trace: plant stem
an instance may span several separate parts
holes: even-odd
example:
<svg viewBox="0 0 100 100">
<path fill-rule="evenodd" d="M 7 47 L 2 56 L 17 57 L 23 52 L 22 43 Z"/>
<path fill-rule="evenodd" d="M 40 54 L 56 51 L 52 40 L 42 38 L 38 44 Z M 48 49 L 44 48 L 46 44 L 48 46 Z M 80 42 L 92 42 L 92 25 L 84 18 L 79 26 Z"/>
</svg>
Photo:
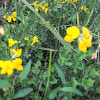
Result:
<svg viewBox="0 0 100 100">
<path fill-rule="evenodd" d="M 50 51 L 49 60 L 49 64 L 48 75 L 48 79 L 46 89 L 44 96 L 44 100 L 46 100 L 46 96 L 48 89 L 50 80 L 51 72 L 51 64 L 52 54 L 52 50 Z"/>
<path fill-rule="evenodd" d="M 85 26 L 87 26 L 90 21 L 91 18 L 93 13 L 94 9 L 93 9 L 90 14 L 86 23 Z"/>
<path fill-rule="evenodd" d="M 79 28 L 79 17 L 78 10 L 75 4 L 76 3 L 71 2 L 71 5 L 72 3 L 75 8 L 77 12 L 77 25 Z"/>
<path fill-rule="evenodd" d="M 15 30 L 16 30 L 15 37 L 16 35 L 17 42 L 19 40 L 18 37 L 19 39 L 18 34 L 19 34 L 18 31 L 18 20 L 16 20 L 16 23 L 15 23 L 17 27 Z M 15 0 L 15 8 L 16 6 L 15 10 L 17 14 L 17 6 L 16 5 L 18 5 L 17 0 Z M 16 16 L 17 18 L 17 15 Z"/>
</svg>

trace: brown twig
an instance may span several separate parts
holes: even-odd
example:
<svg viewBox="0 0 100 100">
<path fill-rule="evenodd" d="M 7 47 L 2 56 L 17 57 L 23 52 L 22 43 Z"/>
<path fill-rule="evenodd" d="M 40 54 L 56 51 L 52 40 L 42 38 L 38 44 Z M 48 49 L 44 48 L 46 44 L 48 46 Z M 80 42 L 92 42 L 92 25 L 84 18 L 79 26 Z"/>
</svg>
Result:
<svg viewBox="0 0 100 100">
<path fill-rule="evenodd" d="M 4 3 L 4 15 L 6 12 L 7 2 L 5 0 Z M 2 19 L 2 26 L 4 26 L 4 21 Z"/>
<path fill-rule="evenodd" d="M 38 100 L 38 96 L 41 86 L 43 82 L 44 81 L 41 81 L 38 89 L 36 100 Z"/>
<path fill-rule="evenodd" d="M 58 51 L 60 50 L 56 50 L 48 48 L 39 47 L 39 49 L 43 50 L 52 51 Z"/>
<path fill-rule="evenodd" d="M 78 10 L 75 4 L 76 3 L 71 2 L 71 5 L 72 3 L 75 8 L 77 12 L 77 24 L 79 27 L 79 17 Z"/>
</svg>

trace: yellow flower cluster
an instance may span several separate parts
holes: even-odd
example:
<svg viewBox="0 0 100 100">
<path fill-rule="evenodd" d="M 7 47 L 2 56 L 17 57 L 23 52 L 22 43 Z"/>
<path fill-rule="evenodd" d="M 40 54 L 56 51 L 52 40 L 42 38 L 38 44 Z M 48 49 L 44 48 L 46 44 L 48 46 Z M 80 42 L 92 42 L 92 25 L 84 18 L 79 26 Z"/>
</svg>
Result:
<svg viewBox="0 0 100 100">
<path fill-rule="evenodd" d="M 77 3 L 78 0 L 70 0 L 73 2 Z"/>
<path fill-rule="evenodd" d="M 84 53 L 87 52 L 87 48 L 92 46 L 92 43 L 91 43 L 92 42 L 92 36 L 89 31 L 86 27 L 82 26 L 82 34 L 80 34 L 80 30 L 77 27 L 73 26 L 70 27 L 66 30 L 67 35 L 64 37 L 64 39 L 66 42 L 71 42 L 72 40 L 78 38 L 79 39 L 79 48 L 82 52 L 84 52 Z M 79 37 L 79 38 L 78 37 Z"/>
<path fill-rule="evenodd" d="M 18 42 L 16 39 L 14 42 L 14 40 L 10 38 L 9 37 L 8 42 L 10 49 L 10 54 L 14 53 L 15 54 L 11 57 L 13 58 L 20 57 L 22 52 L 22 49 L 17 49 L 19 48 L 15 49 L 12 49 L 12 47 L 15 43 L 19 43 Z"/>
<path fill-rule="evenodd" d="M 60 5 L 58 4 L 62 5 L 68 0 L 61 0 L 61 2 L 57 2 L 57 5 Z M 58 0 L 53 1 L 56 2 Z"/>
<path fill-rule="evenodd" d="M 90 10 L 84 6 L 81 6 L 81 10 L 84 10 L 85 13 L 90 14 Z"/>
<path fill-rule="evenodd" d="M 52 9 L 48 9 L 48 7 L 50 5 L 52 5 L 52 3 L 44 3 L 44 5 L 39 4 L 39 1 L 35 1 L 33 4 L 35 7 L 35 11 L 39 12 L 38 11 L 40 10 L 41 12 L 41 9 L 44 10 L 46 15 L 47 15 L 47 11 L 50 10 L 48 11 L 52 11 Z M 56 2 L 57 5 L 62 5 L 67 2 L 71 3 L 72 2 L 78 3 L 76 2 L 79 0 L 62 0 L 59 2 L 56 1 L 58 0 L 54 0 L 54 4 Z M 42 4 L 43 4 L 43 3 L 42 2 Z M 64 17 L 64 16 L 63 15 L 63 17 Z"/>
<path fill-rule="evenodd" d="M 8 41 L 9 47 L 12 47 L 15 43 L 19 43 L 15 40 L 15 42 L 13 39 L 9 38 Z"/>
<path fill-rule="evenodd" d="M 64 38 L 65 41 L 70 42 L 74 39 L 78 38 L 78 37 L 80 33 L 80 31 L 77 27 L 73 26 L 71 27 L 69 27 L 66 31 L 67 34 Z"/>
<path fill-rule="evenodd" d="M 34 36 L 33 38 L 33 42 L 30 44 L 32 45 L 36 42 L 38 42 L 38 40 L 37 36 Z"/>
<path fill-rule="evenodd" d="M 34 36 L 32 40 L 33 42 L 32 41 L 31 46 L 35 45 L 33 44 L 39 41 L 37 36 Z M 26 38 L 23 39 L 25 40 L 29 40 L 27 36 Z M 29 43 L 28 42 L 28 44 L 29 44 Z"/>
<path fill-rule="evenodd" d="M 1 69 L 0 73 L 2 74 L 6 74 L 7 72 L 8 75 L 12 75 L 13 74 L 13 70 L 16 69 L 20 71 L 24 70 L 23 69 L 22 63 L 22 59 L 18 58 L 16 58 L 13 62 L 11 61 L 4 61 L 0 60 L 0 69 Z"/>
<path fill-rule="evenodd" d="M 8 19 L 6 20 L 10 23 L 13 19 L 13 21 L 16 21 L 16 12 L 12 12 L 14 13 L 10 16 L 11 15 L 7 16 L 8 13 L 5 13 L 7 14 L 3 16 L 4 19 Z"/>
<path fill-rule="evenodd" d="M 13 58 L 22 56 L 21 55 L 22 51 L 22 49 L 18 49 L 18 47 L 15 51 L 15 49 L 10 49 L 10 54 L 13 53 L 15 54 L 11 57 Z"/>
<path fill-rule="evenodd" d="M 61 2 L 57 2 L 57 5 L 60 5 L 58 4 L 62 5 L 67 2 L 73 2 L 77 3 L 78 0 L 61 0 Z M 53 1 L 56 2 L 58 0 Z"/>
<path fill-rule="evenodd" d="M 47 15 L 48 8 L 47 8 L 49 4 L 47 3 L 46 2 L 43 6 L 39 4 L 36 4 L 40 1 L 36 1 L 32 4 L 37 8 L 34 10 L 39 11 L 40 10 L 41 12 L 41 9 L 44 10 L 46 15 Z"/>
<path fill-rule="evenodd" d="M 8 75 L 12 75 L 15 68 L 16 69 L 20 71 L 24 70 L 23 69 L 22 63 L 22 59 L 20 58 L 16 58 L 19 57 L 20 57 L 21 53 L 22 53 L 22 49 L 17 49 L 19 48 L 15 49 L 17 48 L 13 49 L 12 49 L 14 44 L 19 42 L 15 40 L 15 42 L 13 39 L 9 38 L 8 40 L 8 44 L 10 48 L 11 60 L 7 60 L 7 61 L 0 60 L 0 74 L 6 74 L 7 72 Z M 12 59 L 15 58 L 14 60 Z"/>
<path fill-rule="evenodd" d="M 82 29 L 83 34 L 80 36 L 79 41 L 79 48 L 82 52 L 86 53 L 84 52 L 87 52 L 87 48 L 92 46 L 92 42 L 91 44 L 92 40 L 92 36 L 87 28 L 83 26 Z"/>
</svg>

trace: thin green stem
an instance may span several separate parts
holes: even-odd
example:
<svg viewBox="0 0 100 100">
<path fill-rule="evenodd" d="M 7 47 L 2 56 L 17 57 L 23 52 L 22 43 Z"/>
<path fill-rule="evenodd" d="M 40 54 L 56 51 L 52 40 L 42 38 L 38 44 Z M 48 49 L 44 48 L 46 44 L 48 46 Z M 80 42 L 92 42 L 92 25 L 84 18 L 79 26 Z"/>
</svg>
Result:
<svg viewBox="0 0 100 100">
<path fill-rule="evenodd" d="M 93 9 L 90 14 L 86 23 L 85 26 L 87 26 L 90 21 L 91 18 L 93 13 L 94 9 Z"/>
<path fill-rule="evenodd" d="M 77 25 L 79 28 L 79 16 L 77 7 L 74 2 L 71 2 L 71 5 L 72 3 L 75 8 L 77 12 Z"/>
<path fill-rule="evenodd" d="M 16 33 L 15 33 L 17 41 L 19 40 L 18 37 L 18 27 L 16 29 Z M 17 0 L 15 0 L 15 5 L 16 9 L 15 7 L 16 14 L 17 12 L 17 5 L 16 7 L 17 3 Z M 18 20 L 16 20 L 16 25 L 18 26 Z M 17 18 L 17 13 L 16 16 Z"/>
<path fill-rule="evenodd" d="M 51 72 L 51 64 L 52 54 L 52 50 L 50 51 L 49 60 L 49 64 L 48 75 L 48 79 L 46 89 L 44 96 L 44 100 L 46 100 L 46 96 L 48 89 L 50 80 Z"/>
</svg>

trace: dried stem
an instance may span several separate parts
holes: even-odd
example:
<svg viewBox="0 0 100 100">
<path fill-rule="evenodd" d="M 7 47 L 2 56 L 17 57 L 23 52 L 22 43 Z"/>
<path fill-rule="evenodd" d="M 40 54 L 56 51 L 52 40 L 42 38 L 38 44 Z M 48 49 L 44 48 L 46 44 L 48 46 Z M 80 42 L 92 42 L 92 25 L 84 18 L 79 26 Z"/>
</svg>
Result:
<svg viewBox="0 0 100 100">
<path fill-rule="evenodd" d="M 71 2 L 71 5 L 72 3 L 75 8 L 77 12 L 77 26 L 79 26 L 79 16 L 77 8 L 75 4 L 76 3 Z"/>
</svg>

